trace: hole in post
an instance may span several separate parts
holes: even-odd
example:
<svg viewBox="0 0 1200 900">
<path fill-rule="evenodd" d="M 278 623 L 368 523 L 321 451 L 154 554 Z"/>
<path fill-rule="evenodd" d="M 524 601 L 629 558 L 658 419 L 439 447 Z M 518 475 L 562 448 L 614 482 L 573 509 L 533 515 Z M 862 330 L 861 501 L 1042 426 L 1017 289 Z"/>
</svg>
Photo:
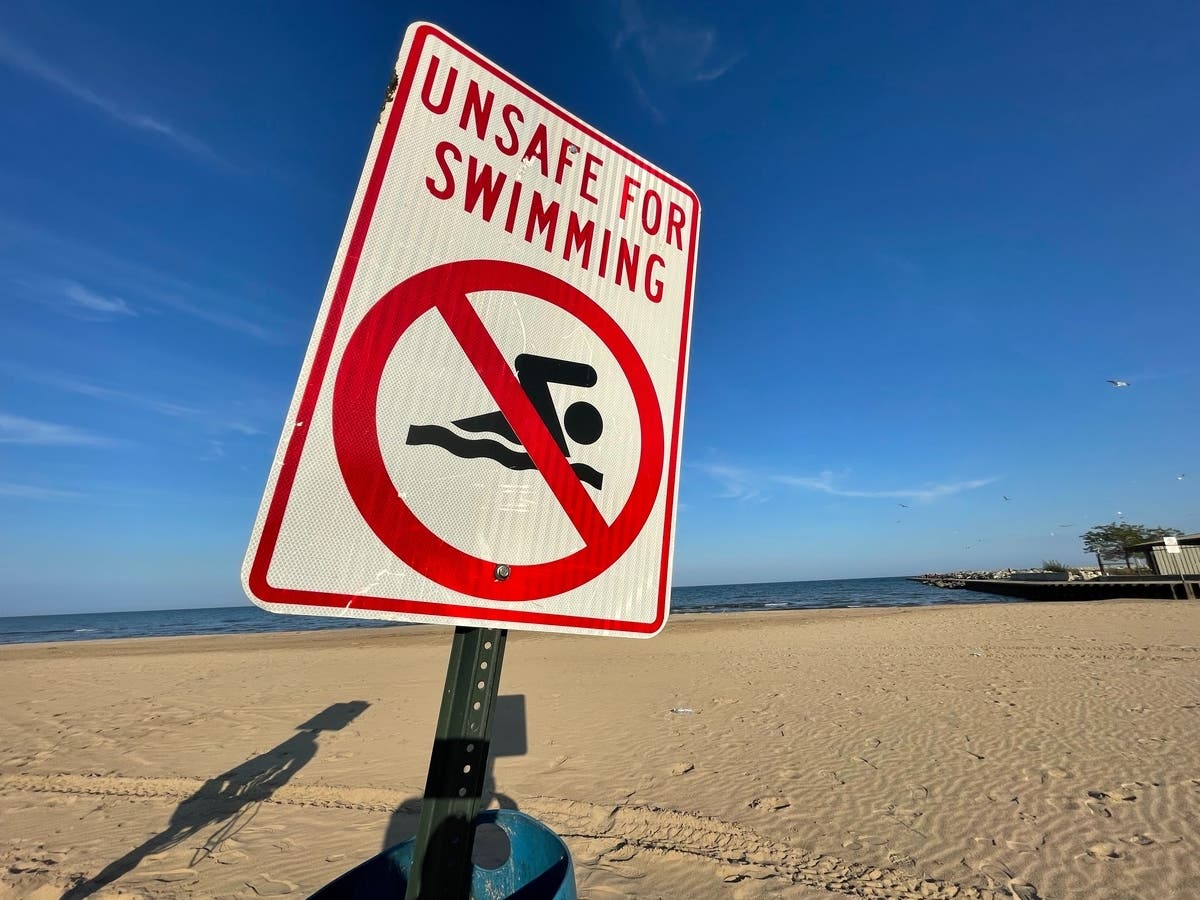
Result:
<svg viewBox="0 0 1200 900">
<path fill-rule="evenodd" d="M 482 661 L 480 664 L 480 668 L 481 670 L 485 670 L 489 667 L 487 661 Z"/>
<path fill-rule="evenodd" d="M 458 789 L 458 797 L 465 797 L 467 793 L 467 789 L 465 787 Z"/>
<path fill-rule="evenodd" d="M 484 649 L 489 650 L 492 648 L 492 642 L 489 641 L 484 643 Z"/>
<path fill-rule="evenodd" d="M 481 702 L 476 700 L 473 704 L 472 708 L 475 710 L 479 710 L 481 707 Z"/>
<path fill-rule="evenodd" d="M 477 688 L 481 690 L 485 688 L 485 682 L 483 681 L 479 681 L 477 685 Z"/>
<path fill-rule="evenodd" d="M 497 825 L 492 823 L 484 823 L 476 826 L 472 857 L 472 863 L 480 868 L 492 870 L 501 868 L 508 860 L 511 854 L 511 846 L 507 833 Z"/>
<path fill-rule="evenodd" d="M 474 744 L 467 744 L 466 749 L 468 753 L 470 753 L 474 752 L 475 746 Z"/>
<path fill-rule="evenodd" d="M 470 764 L 464 765 L 462 770 L 464 774 L 469 774 L 472 768 Z"/>
</svg>

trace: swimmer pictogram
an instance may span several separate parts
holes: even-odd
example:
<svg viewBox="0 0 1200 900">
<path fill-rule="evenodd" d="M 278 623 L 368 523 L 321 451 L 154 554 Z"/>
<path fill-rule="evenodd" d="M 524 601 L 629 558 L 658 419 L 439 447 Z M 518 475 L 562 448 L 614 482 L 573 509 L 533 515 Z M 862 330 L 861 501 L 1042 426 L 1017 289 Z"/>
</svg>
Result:
<svg viewBox="0 0 1200 900">
<path fill-rule="evenodd" d="M 568 439 L 576 444 L 589 445 L 595 443 L 603 432 L 603 417 L 593 405 L 585 401 L 572 402 L 563 413 L 561 422 L 550 389 L 551 384 L 589 388 L 596 385 L 596 370 L 588 364 L 530 354 L 519 354 L 514 361 L 519 384 L 564 457 L 572 457 Z M 431 445 L 439 447 L 462 459 L 489 458 L 513 471 L 537 469 L 529 454 L 487 437 L 465 437 L 442 424 L 410 425 L 406 441 L 409 446 Z M 454 420 L 450 423 L 461 431 L 473 434 L 493 434 L 518 447 L 524 446 L 501 410 Z M 580 480 L 599 491 L 603 485 L 603 474 L 587 463 L 573 462 L 569 465 Z"/>
</svg>

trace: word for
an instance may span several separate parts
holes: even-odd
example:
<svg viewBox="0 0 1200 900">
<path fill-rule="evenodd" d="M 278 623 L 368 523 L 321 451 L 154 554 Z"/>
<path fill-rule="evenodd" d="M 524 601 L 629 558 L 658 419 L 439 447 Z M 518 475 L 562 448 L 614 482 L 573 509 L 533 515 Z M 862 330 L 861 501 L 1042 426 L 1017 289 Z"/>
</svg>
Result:
<svg viewBox="0 0 1200 900">
<path fill-rule="evenodd" d="M 427 191 L 438 200 L 460 199 L 464 210 L 558 256 L 656 303 L 663 299 L 663 275 L 668 262 L 650 247 L 670 246 L 683 251 L 688 218 L 684 208 L 628 174 L 622 175 L 615 219 L 625 225 L 617 230 L 598 223 L 605 217 L 583 215 L 529 184 L 462 150 L 456 141 L 441 140 L 433 150 L 437 172 L 425 178 Z M 430 57 L 421 92 L 421 102 L 434 115 L 446 115 L 455 103 L 459 128 L 466 136 L 492 143 L 501 154 L 523 160 L 527 171 L 536 167 L 545 180 L 561 187 L 566 181 L 580 199 L 600 208 L 596 185 L 601 178 L 605 160 L 591 152 L 581 153 L 581 147 L 563 137 L 553 151 L 546 123 L 527 124 L 522 110 L 509 102 L 496 109 L 496 95 L 469 78 L 459 92 L 459 70 L 448 65 L 439 92 L 436 79 L 441 62 L 436 55 Z M 562 198 L 561 190 L 549 195 Z"/>
</svg>

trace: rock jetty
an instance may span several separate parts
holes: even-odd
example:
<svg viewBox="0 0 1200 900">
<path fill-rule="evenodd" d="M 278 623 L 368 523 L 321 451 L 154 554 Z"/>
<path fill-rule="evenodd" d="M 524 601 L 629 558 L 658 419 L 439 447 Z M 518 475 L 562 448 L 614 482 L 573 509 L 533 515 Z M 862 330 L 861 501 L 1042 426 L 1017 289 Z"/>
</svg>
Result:
<svg viewBox="0 0 1200 900">
<path fill-rule="evenodd" d="M 967 581 L 1005 579 L 1017 574 L 1018 570 L 1012 569 L 989 571 L 961 571 L 946 573 L 926 573 L 922 575 L 913 577 L 909 580 L 939 588 L 956 589 L 964 589 Z"/>
</svg>

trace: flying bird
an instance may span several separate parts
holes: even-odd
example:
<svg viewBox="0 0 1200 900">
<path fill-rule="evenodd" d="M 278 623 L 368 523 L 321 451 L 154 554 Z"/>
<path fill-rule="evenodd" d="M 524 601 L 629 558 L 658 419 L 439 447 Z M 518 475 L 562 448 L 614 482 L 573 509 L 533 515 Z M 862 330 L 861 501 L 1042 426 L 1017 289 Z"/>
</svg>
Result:
<svg viewBox="0 0 1200 900">
<path fill-rule="evenodd" d="M 1186 473 L 1181 473 L 1176 476 L 1178 481 L 1179 480 L 1184 480 L 1186 476 Z"/>
<path fill-rule="evenodd" d="M 1128 381 L 1108 379 L 1106 382 L 1117 388 L 1121 388 L 1129 386 Z"/>
<path fill-rule="evenodd" d="M 898 506 L 906 509 L 911 508 L 907 505 L 902 503 L 898 503 Z"/>
<path fill-rule="evenodd" d="M 1006 495 L 1002 495 L 1004 501 L 1009 501 L 1012 499 Z"/>
</svg>

